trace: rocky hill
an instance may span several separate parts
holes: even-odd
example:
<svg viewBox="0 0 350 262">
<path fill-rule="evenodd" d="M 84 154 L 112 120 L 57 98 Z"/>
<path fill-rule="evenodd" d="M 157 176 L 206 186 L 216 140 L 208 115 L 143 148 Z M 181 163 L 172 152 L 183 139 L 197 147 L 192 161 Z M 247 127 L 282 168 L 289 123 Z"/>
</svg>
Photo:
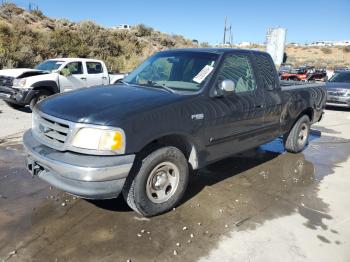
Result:
<svg viewBox="0 0 350 262">
<path fill-rule="evenodd" d="M 0 5 L 0 68 L 23 67 L 31 67 L 45 59 L 59 57 L 83 57 L 96 58 L 104 60 L 111 71 L 128 71 L 132 69 L 137 65 L 145 58 L 157 51 L 170 48 L 189 47 L 193 46 L 192 41 L 181 36 L 177 35 L 171 35 L 160 32 L 141 24 L 133 27 L 130 31 L 106 28 L 99 25 L 91 21 L 86 21 L 75 23 L 65 19 L 53 19 L 46 16 L 39 10 L 29 12 L 11 3 L 5 3 Z"/>
<path fill-rule="evenodd" d="M 178 35 L 171 35 L 163 33 L 141 24 L 133 27 L 130 31 L 106 28 L 91 21 L 86 21 L 75 23 L 65 19 L 53 19 L 46 16 L 39 10 L 29 12 L 10 3 L 0 4 L 0 68 L 23 67 L 31 67 L 45 59 L 59 57 L 85 57 L 102 59 L 106 62 L 109 70 L 123 72 L 131 70 L 143 60 L 155 52 L 164 49 L 186 47 L 194 47 L 192 41 Z M 306 65 L 325 66 L 329 68 L 340 66 L 350 66 L 350 47 L 306 47 L 289 45 L 285 47 L 288 58 L 287 62 L 295 66 Z M 266 50 L 264 46 L 251 46 L 247 48 Z M 203 42 L 200 46 L 209 46 Z"/>
</svg>

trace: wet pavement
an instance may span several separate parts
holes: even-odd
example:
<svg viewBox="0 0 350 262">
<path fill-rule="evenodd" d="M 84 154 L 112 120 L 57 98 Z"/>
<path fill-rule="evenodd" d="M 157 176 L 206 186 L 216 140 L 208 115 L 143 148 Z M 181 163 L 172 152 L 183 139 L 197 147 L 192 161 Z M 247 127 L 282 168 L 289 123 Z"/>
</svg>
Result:
<svg viewBox="0 0 350 262">
<path fill-rule="evenodd" d="M 264 241 L 274 239 L 274 231 L 260 231 L 271 223 L 278 223 L 279 231 L 288 230 L 307 233 L 306 239 L 322 249 L 332 246 L 339 249 L 340 255 L 329 254 L 337 261 L 350 261 L 349 229 L 350 213 L 344 205 L 344 213 L 333 213 L 332 208 L 332 198 L 320 197 L 320 191 L 324 187 L 332 187 L 332 183 L 338 183 L 336 188 L 349 199 L 350 191 L 341 186 L 343 182 L 324 182 L 327 177 L 334 177 L 338 174 L 336 170 L 346 162 L 350 155 L 349 139 L 337 135 L 342 131 L 325 125 L 313 130 L 309 146 L 303 153 L 295 154 L 285 153 L 280 138 L 259 148 L 221 161 L 196 172 L 192 175 L 184 201 L 175 209 L 166 214 L 149 219 L 141 217 L 129 209 L 121 198 L 103 201 L 88 201 L 71 196 L 51 187 L 37 178 L 33 178 L 25 171 L 23 149 L 18 138 L 7 137 L 0 142 L 0 261 L 176 261 L 193 261 L 202 260 L 230 261 L 234 258 L 238 261 L 256 261 L 259 256 L 252 251 L 247 256 L 244 249 L 255 250 Z M 276 249 L 288 246 L 287 253 L 296 256 L 290 261 L 311 261 L 309 255 L 304 253 L 302 244 L 296 246 L 286 238 L 283 247 L 271 245 Z M 278 219 L 285 219 L 297 216 L 294 223 L 284 224 Z M 283 257 L 276 258 L 271 251 L 271 261 L 284 261 Z M 345 228 L 343 232 L 337 221 L 341 220 Z M 254 233 L 258 242 L 253 245 Z M 349 171 L 340 174 L 350 176 Z"/>
</svg>

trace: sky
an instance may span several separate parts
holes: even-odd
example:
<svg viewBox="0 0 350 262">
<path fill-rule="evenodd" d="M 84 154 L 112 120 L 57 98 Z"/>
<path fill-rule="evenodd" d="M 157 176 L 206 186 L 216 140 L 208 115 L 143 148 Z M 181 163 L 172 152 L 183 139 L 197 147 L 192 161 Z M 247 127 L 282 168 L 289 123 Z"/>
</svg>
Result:
<svg viewBox="0 0 350 262">
<path fill-rule="evenodd" d="M 321 0 L 303 0 L 283 1 L 271 0 L 259 1 L 245 0 L 241 1 L 227 0 L 174 0 L 170 1 L 164 0 L 101 0 L 97 1 L 81 0 L 61 0 L 57 1 L 37 0 L 15 0 L 11 2 L 28 9 L 29 3 L 36 4 L 45 15 L 55 18 L 65 18 L 77 22 L 85 20 L 91 20 L 103 26 L 110 27 L 120 24 L 128 24 L 132 25 L 141 23 L 163 32 L 183 35 L 188 38 L 212 44 L 221 43 L 223 38 L 225 16 L 232 27 L 233 43 L 246 42 L 263 43 L 265 39 L 267 28 L 282 26 L 287 29 L 287 42 L 308 43 L 320 40 L 350 40 L 350 0 L 335 0 L 331 1 Z"/>
</svg>

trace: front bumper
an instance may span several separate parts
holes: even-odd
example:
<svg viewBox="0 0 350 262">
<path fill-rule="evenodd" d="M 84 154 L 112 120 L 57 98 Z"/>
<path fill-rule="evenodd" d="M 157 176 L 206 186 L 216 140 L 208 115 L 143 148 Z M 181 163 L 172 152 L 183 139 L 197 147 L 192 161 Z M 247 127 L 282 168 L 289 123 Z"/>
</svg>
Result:
<svg viewBox="0 0 350 262">
<path fill-rule="evenodd" d="M 350 107 L 350 99 L 349 97 L 339 96 L 332 96 L 328 95 L 327 98 L 326 105 L 330 106 L 345 107 Z"/>
<path fill-rule="evenodd" d="M 23 144 L 27 155 L 26 162 L 27 168 L 30 173 L 37 176 L 52 185 L 71 194 L 84 198 L 91 199 L 105 199 L 118 197 L 124 185 L 126 179 L 132 167 L 134 161 L 135 155 L 112 156 L 97 156 L 80 154 L 69 152 L 61 152 L 48 147 L 37 141 L 33 136 L 31 130 L 27 130 L 23 137 Z"/>
<path fill-rule="evenodd" d="M 5 101 L 20 105 L 28 105 L 33 97 L 39 92 L 37 90 L 27 89 L 20 89 L 4 86 L 0 86 L 0 99 L 2 99 Z"/>
</svg>

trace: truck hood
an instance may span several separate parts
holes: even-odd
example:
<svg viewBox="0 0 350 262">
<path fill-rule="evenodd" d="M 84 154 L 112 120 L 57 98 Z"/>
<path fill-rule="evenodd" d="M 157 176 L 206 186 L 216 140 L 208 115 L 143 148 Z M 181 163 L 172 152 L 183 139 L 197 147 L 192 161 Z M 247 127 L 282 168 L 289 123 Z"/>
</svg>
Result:
<svg viewBox="0 0 350 262">
<path fill-rule="evenodd" d="M 46 73 L 43 71 L 34 69 L 24 68 L 19 68 L 17 69 L 6 69 L 0 70 L 0 75 L 5 76 L 7 76 L 17 78 L 21 78 L 21 76 L 25 75 L 25 77 L 31 76 L 31 72 L 34 75 Z"/>
<path fill-rule="evenodd" d="M 121 85 L 115 85 L 113 86 L 101 86 L 90 88 L 85 88 L 52 96 L 37 105 L 38 110 L 48 115 L 74 122 L 85 123 L 99 125 L 107 125 L 112 126 L 123 122 L 132 117 L 136 114 L 140 114 L 161 106 L 166 105 L 181 99 L 187 96 L 171 93 L 163 89 Z"/>
</svg>

